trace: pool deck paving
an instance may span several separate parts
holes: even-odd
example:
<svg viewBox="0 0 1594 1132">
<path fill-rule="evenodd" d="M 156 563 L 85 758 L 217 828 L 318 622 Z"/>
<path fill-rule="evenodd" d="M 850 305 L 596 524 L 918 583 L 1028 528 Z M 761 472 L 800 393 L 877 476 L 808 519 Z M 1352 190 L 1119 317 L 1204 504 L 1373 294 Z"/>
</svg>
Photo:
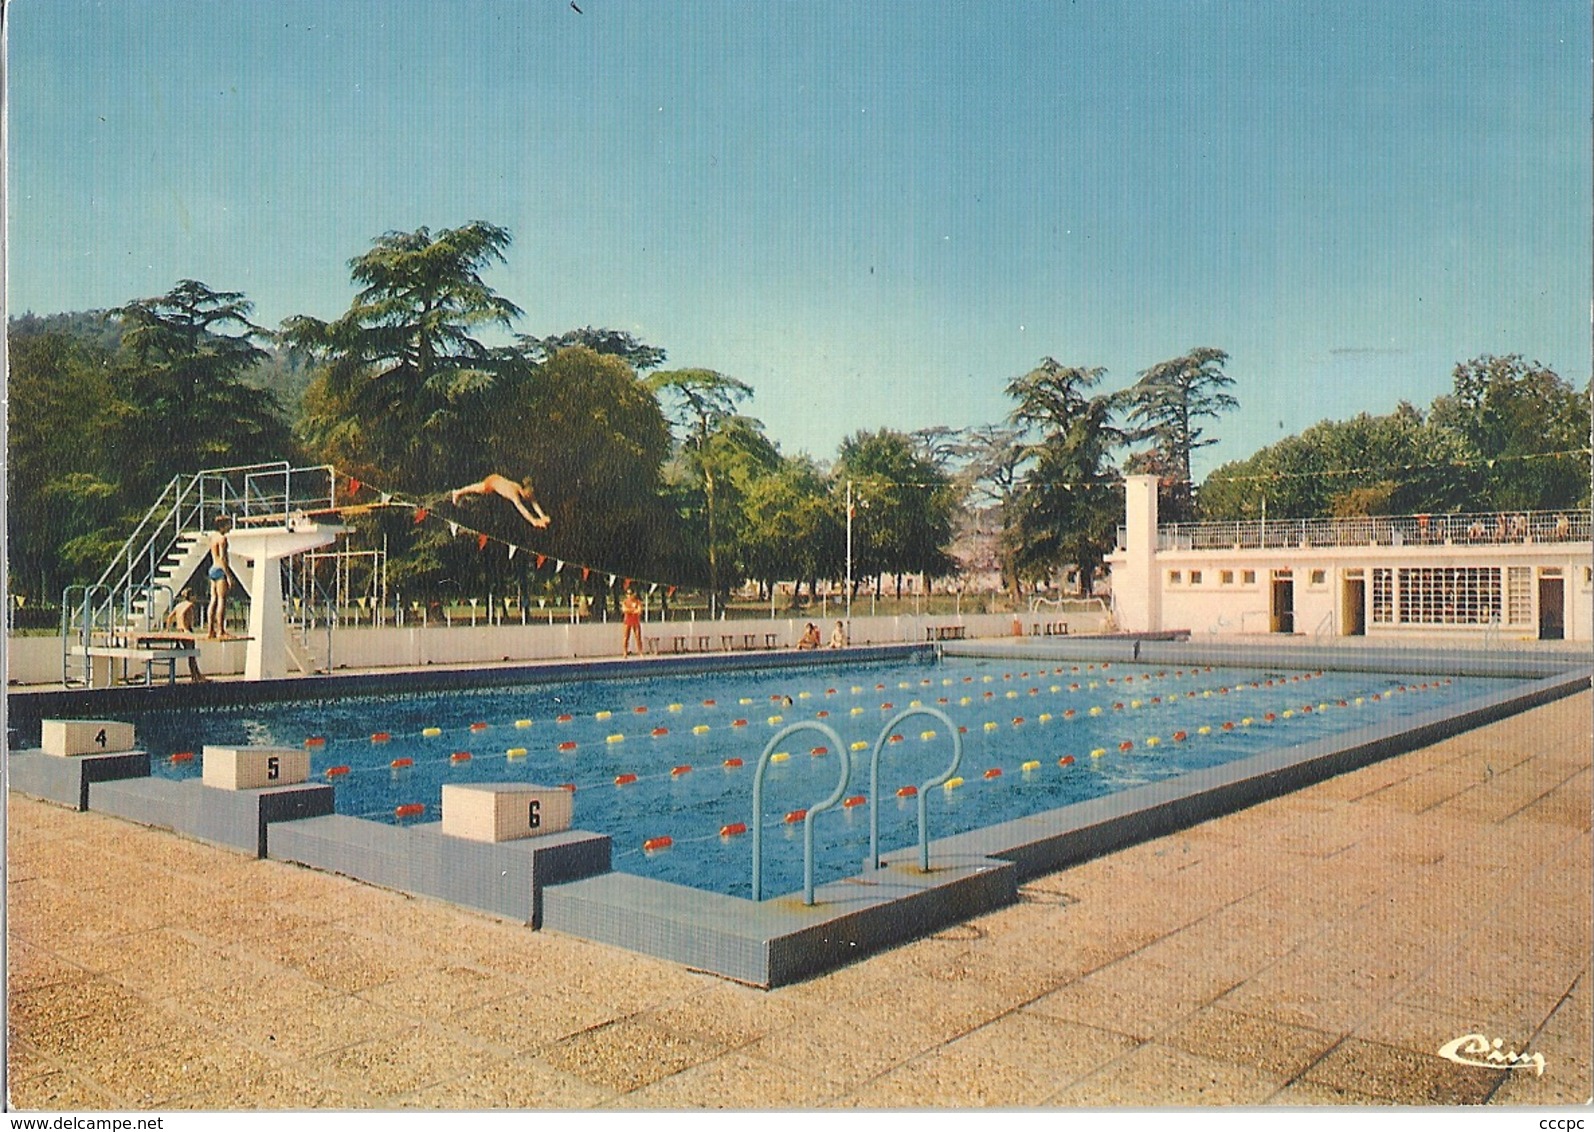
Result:
<svg viewBox="0 0 1594 1132">
<path fill-rule="evenodd" d="M 1594 697 L 1588 692 L 1022 884 L 1019 902 L 799 984 L 766 992 L 597 943 L 523 926 L 269 859 L 258 860 L 93 812 L 77 812 L 10 794 L 7 831 L 8 1089 L 12 1109 L 595 1109 L 1273 1105 L 1582 1105 L 1594 1094 L 1590 1000 Z M 1441 1058 L 1440 1046 L 1471 1033 L 1544 1060 L 1544 1071 L 1477 1068 Z"/>
</svg>

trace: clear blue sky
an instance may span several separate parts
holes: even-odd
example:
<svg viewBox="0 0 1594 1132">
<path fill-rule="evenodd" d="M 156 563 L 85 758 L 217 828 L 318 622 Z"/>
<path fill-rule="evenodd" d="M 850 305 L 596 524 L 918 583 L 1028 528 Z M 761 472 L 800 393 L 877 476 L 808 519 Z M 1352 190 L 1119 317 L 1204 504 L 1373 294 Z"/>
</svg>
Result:
<svg viewBox="0 0 1594 1132">
<path fill-rule="evenodd" d="M 489 281 L 527 312 L 517 331 L 542 335 L 589 324 L 625 329 L 669 351 L 669 365 L 717 368 L 756 386 L 752 409 L 784 448 L 827 458 L 853 429 L 997 422 L 1010 409 L 1001 388 L 1044 356 L 1108 370 L 1110 387 L 1197 345 L 1227 349 L 1242 408 L 1214 427 L 1224 440 L 1198 464 L 1204 470 L 1322 419 L 1427 402 L 1448 388 L 1453 363 L 1481 353 L 1525 353 L 1581 386 L 1590 374 L 1591 50 L 1588 0 L 1293 3 L 1193 0 L 780 3 L 566 0 L 296 2 L 16 0 L 9 5 L 9 310 L 41 313 L 118 305 L 190 278 L 247 294 L 268 327 L 297 312 L 335 318 L 352 297 L 346 264 L 382 232 L 487 220 L 511 229 L 516 243 Z"/>
</svg>

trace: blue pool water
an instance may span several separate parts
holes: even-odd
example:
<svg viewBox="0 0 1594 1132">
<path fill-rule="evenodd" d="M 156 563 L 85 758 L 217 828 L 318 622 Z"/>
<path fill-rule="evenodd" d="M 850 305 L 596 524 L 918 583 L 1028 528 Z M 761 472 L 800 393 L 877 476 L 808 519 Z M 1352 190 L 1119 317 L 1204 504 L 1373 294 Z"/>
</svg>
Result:
<svg viewBox="0 0 1594 1132">
<path fill-rule="evenodd" d="M 616 869 L 731 895 L 751 895 L 751 834 L 721 836 L 722 827 L 752 823 L 751 796 L 756 763 L 768 739 L 787 725 L 804 719 L 828 725 L 855 752 L 846 797 L 868 794 L 869 752 L 886 722 L 910 705 L 938 709 L 963 730 L 962 786 L 928 791 L 931 838 L 1005 821 L 1474 696 L 1504 683 L 1485 679 L 1272 669 L 1168 667 L 929 657 L 904 663 L 748 670 L 150 713 L 137 717 L 138 736 L 163 776 L 197 777 L 204 744 L 312 746 L 312 779 L 334 783 L 338 813 L 394 822 L 397 806 L 424 804 L 424 820 L 436 820 L 444 783 L 517 781 L 574 787 L 575 827 L 612 835 Z M 882 852 L 917 844 L 916 799 L 896 792 L 940 775 L 951 759 L 951 740 L 944 725 L 923 714 L 902 722 L 882 754 L 880 797 L 815 816 L 816 882 L 857 875 L 868 850 L 869 806 L 880 807 Z M 782 819 L 831 795 L 840 773 L 840 755 L 818 730 L 795 733 L 765 774 L 764 894 L 792 893 L 802 885 L 802 826 Z M 668 849 L 644 852 L 643 843 L 666 836 Z"/>
</svg>

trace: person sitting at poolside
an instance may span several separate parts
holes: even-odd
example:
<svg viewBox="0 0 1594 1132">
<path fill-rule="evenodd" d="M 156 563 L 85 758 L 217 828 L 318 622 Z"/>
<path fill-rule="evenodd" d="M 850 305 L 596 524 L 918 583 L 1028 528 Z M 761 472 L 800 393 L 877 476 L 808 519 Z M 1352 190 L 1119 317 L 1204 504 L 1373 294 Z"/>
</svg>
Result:
<svg viewBox="0 0 1594 1132">
<path fill-rule="evenodd" d="M 191 590 L 184 590 L 179 601 L 173 606 L 164 619 L 164 627 L 185 634 L 195 633 L 195 621 L 197 614 L 197 607 Z M 200 671 L 195 657 L 188 656 L 188 664 L 192 682 L 206 682 L 207 678 Z"/>
<path fill-rule="evenodd" d="M 834 649 L 839 649 L 847 646 L 847 634 L 843 621 L 837 620 L 829 642 L 829 648 Z"/>
<path fill-rule="evenodd" d="M 819 649 L 821 642 L 820 633 L 816 625 L 810 622 L 806 626 L 804 633 L 797 645 L 797 649 L 804 650 Z"/>
<path fill-rule="evenodd" d="M 486 495 L 497 494 L 512 503 L 529 524 L 539 529 L 547 527 L 551 521 L 536 500 L 531 489 L 493 472 L 479 482 L 451 490 L 450 502 L 457 506 L 462 495 Z"/>
</svg>

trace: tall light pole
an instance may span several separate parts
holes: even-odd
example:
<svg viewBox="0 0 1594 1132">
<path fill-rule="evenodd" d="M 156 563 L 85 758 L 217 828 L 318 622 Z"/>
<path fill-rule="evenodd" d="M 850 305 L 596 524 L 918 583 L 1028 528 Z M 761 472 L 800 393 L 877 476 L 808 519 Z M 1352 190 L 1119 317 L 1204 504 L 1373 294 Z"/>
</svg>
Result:
<svg viewBox="0 0 1594 1132">
<path fill-rule="evenodd" d="M 853 585 L 852 577 L 853 569 L 852 541 L 853 537 L 853 517 L 852 482 L 849 478 L 846 485 L 846 612 L 849 635 L 851 628 Z"/>
</svg>

